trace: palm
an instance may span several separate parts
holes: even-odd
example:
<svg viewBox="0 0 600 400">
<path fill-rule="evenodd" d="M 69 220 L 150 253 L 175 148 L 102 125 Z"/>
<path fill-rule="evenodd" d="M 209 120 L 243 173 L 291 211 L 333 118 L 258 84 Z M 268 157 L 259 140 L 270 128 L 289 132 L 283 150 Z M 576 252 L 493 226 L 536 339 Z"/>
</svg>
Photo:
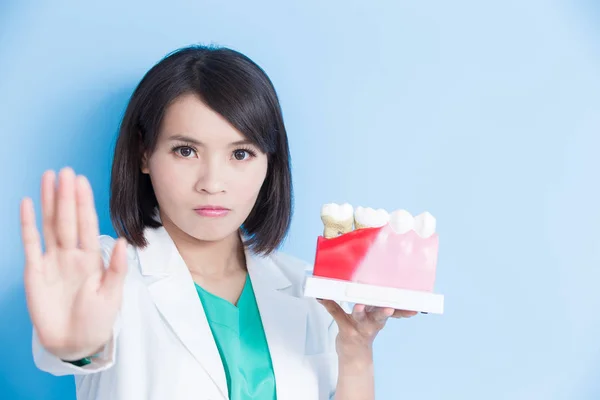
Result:
<svg viewBox="0 0 600 400">
<path fill-rule="evenodd" d="M 42 182 L 42 200 L 44 235 L 46 252 L 42 252 L 31 201 L 27 199 L 22 202 L 22 228 L 26 259 L 25 280 L 28 307 L 32 321 L 42 345 L 55 354 L 63 358 L 79 358 L 90 354 L 108 341 L 121 302 L 122 286 L 126 268 L 123 242 L 119 241 L 113 252 L 108 269 L 105 269 L 99 245 L 97 216 L 93 204 L 93 196 L 87 180 L 82 177 L 75 178 L 71 170 L 64 170 L 61 174 L 58 192 L 55 188 L 53 173 L 45 173 Z"/>
</svg>

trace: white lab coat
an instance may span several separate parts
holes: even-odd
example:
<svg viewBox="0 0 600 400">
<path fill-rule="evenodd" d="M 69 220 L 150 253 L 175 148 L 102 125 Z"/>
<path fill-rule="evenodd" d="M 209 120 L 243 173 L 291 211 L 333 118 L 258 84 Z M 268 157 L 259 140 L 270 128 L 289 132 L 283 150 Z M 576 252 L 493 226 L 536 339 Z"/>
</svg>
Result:
<svg viewBox="0 0 600 400">
<path fill-rule="evenodd" d="M 78 400 L 228 400 L 227 385 L 223 366 L 200 300 L 188 269 L 168 233 L 162 228 L 145 230 L 145 236 L 150 244 L 144 249 L 128 246 L 129 271 L 125 282 L 123 303 L 113 331 L 113 336 L 100 355 L 89 365 L 80 367 L 64 362 L 47 352 L 39 343 L 34 329 L 33 336 L 33 354 L 37 368 L 55 375 L 75 375 Z M 248 251 L 246 255 L 248 271 L 253 285 L 273 364 L 278 400 L 323 400 L 333 398 L 337 381 L 337 356 L 335 348 L 337 325 L 323 307 L 313 299 L 304 298 L 302 294 L 307 265 L 279 252 L 266 257 L 260 257 Z M 108 262 L 115 240 L 108 236 L 100 236 L 104 260 Z"/>
</svg>

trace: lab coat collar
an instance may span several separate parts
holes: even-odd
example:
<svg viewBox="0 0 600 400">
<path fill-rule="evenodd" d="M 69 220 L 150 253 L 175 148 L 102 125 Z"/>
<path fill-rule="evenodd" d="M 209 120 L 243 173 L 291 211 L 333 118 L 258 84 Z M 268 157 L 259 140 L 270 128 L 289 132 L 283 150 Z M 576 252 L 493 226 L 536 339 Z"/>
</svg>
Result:
<svg viewBox="0 0 600 400">
<path fill-rule="evenodd" d="M 149 291 L 159 311 L 185 346 L 207 372 L 222 394 L 224 399 L 228 398 L 227 384 L 222 362 L 190 273 L 174 243 L 164 227 L 146 229 L 144 235 L 149 244 L 144 248 L 138 250 L 141 272 L 146 278 Z M 269 348 L 276 379 L 277 397 L 288 399 L 297 398 L 298 392 L 307 382 L 303 364 L 306 338 L 307 310 L 306 302 L 292 294 L 292 283 L 272 258 L 259 256 L 246 249 L 246 263 L 255 294 Z"/>
</svg>

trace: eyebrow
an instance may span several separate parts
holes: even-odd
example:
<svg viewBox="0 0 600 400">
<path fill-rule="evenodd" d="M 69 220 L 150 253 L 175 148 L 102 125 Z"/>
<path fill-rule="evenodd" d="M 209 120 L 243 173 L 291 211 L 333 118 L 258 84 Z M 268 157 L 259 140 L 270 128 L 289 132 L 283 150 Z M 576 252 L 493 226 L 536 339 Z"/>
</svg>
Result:
<svg viewBox="0 0 600 400">
<path fill-rule="evenodd" d="M 193 138 L 188 136 L 182 135 L 173 135 L 168 138 L 169 141 L 181 141 L 185 142 L 199 146 L 204 146 L 204 144 L 196 139 Z M 251 145 L 254 143 L 247 139 L 242 139 L 244 140 L 241 140 L 230 143 L 230 146 Z"/>
</svg>

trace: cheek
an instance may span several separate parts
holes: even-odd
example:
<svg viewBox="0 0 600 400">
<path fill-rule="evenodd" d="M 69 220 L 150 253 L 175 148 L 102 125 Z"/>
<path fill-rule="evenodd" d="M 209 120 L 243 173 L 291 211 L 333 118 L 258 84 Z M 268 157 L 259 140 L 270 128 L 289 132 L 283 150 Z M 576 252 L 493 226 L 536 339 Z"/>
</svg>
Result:
<svg viewBox="0 0 600 400">
<path fill-rule="evenodd" d="M 250 208 L 252 208 L 261 188 L 266 176 L 266 160 L 264 164 L 253 165 L 251 169 L 247 172 L 249 173 L 240 174 L 236 184 L 235 196 L 244 202 Z"/>
<path fill-rule="evenodd" d="M 152 176 L 153 187 L 158 199 L 164 199 L 179 198 L 192 182 L 186 182 L 192 175 L 181 170 L 176 163 L 171 162 L 165 157 L 157 157 L 152 159 L 149 165 Z"/>
</svg>

